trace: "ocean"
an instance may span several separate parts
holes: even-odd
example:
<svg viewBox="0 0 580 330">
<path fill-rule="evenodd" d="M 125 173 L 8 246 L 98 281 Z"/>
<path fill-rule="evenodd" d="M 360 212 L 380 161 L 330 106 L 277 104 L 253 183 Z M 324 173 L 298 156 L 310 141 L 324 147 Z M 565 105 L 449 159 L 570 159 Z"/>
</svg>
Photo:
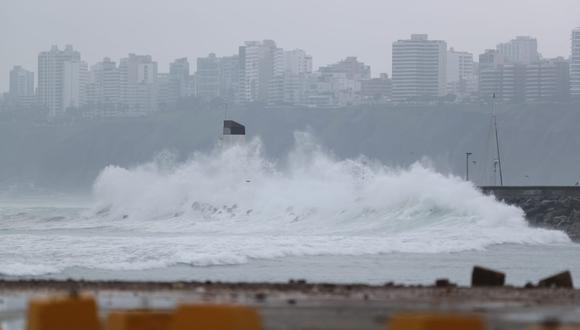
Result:
<svg viewBox="0 0 580 330">
<path fill-rule="evenodd" d="M 154 161 L 132 168 L 106 167 L 95 182 L 89 199 L 48 195 L 29 197 L 4 194 L 0 202 L 0 278 L 73 278 L 77 279 L 181 281 L 188 280 L 285 282 L 291 279 L 304 279 L 310 282 L 432 284 L 437 278 L 445 278 L 462 285 L 468 284 L 472 265 L 480 265 L 506 271 L 509 284 L 521 285 L 566 269 L 571 270 L 578 283 L 580 248 L 562 232 L 529 227 L 522 210 L 483 194 L 471 183 L 454 176 L 437 173 L 426 159 L 407 168 L 392 168 L 367 158 L 339 160 L 323 150 L 306 135 L 297 134 L 295 149 L 283 160 L 270 160 L 262 156 L 260 140 L 192 156 L 187 162 L 176 162 L 168 153 L 160 154 Z"/>
</svg>

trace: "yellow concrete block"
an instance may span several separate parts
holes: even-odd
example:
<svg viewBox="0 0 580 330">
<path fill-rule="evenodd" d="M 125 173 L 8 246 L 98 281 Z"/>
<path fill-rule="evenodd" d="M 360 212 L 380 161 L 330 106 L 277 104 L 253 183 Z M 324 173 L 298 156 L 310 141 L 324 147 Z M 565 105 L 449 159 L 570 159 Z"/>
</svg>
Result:
<svg viewBox="0 0 580 330">
<path fill-rule="evenodd" d="M 134 311 L 114 311 L 109 313 L 105 330 L 167 330 L 169 326 L 172 316 L 170 312 L 154 311 L 136 310 Z"/>
<path fill-rule="evenodd" d="M 532 330 L 580 330 L 580 326 L 576 326 L 556 325 L 552 326 L 548 325 L 537 325 L 529 328 L 527 329 Z"/>
<path fill-rule="evenodd" d="M 177 308 L 170 330 L 240 330 L 257 330 L 261 329 L 261 321 L 260 317 L 255 309 L 246 306 L 224 305 L 182 305 Z"/>
<path fill-rule="evenodd" d="M 481 330 L 485 329 L 484 322 L 479 316 L 473 315 L 449 314 L 399 314 L 391 317 L 387 325 L 387 330 Z"/>
<path fill-rule="evenodd" d="M 27 330 L 100 330 L 100 325 L 97 312 L 96 301 L 92 297 L 86 296 L 81 296 L 73 297 L 67 296 L 65 297 L 57 297 L 41 299 L 34 299 L 29 302 L 27 316 Z"/>
</svg>

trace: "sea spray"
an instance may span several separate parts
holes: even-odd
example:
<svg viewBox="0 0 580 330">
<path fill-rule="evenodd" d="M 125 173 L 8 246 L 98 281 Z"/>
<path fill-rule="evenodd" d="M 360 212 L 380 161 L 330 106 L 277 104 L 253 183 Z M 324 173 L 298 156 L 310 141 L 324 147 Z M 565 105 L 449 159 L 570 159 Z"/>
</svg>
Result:
<svg viewBox="0 0 580 330">
<path fill-rule="evenodd" d="M 275 258 L 286 256 L 353 255 L 392 253 L 445 253 L 484 249 L 495 244 L 547 244 L 568 243 L 570 239 L 562 232 L 529 227 L 521 209 L 496 201 L 493 197 L 482 194 L 475 186 L 457 177 L 437 173 L 422 161 L 407 168 L 392 168 L 364 157 L 340 160 L 323 150 L 308 134 L 297 133 L 295 147 L 285 160 L 268 160 L 262 155 L 260 139 L 223 149 L 219 148 L 207 154 L 197 153 L 184 163 L 177 163 L 165 154 L 150 163 L 129 169 L 113 166 L 104 169 L 94 184 L 95 207 L 80 213 L 73 210 L 65 217 L 52 222 L 32 214 L 30 220 L 18 220 L 19 226 L 33 230 L 3 237 L 0 241 L 0 250 L 12 252 L 0 262 L 0 267 L 16 275 L 70 267 L 80 267 L 117 270 L 159 268 L 180 264 L 199 266 L 245 263 L 252 259 Z M 18 265 L 36 265 L 31 268 Z"/>
<path fill-rule="evenodd" d="M 95 182 L 96 209 L 106 210 L 102 221 L 113 221 L 120 226 L 154 232 L 158 231 L 224 234 L 318 235 L 377 236 L 386 239 L 424 234 L 407 245 L 441 241 L 448 249 L 453 250 L 453 244 L 473 244 L 472 248 L 480 248 L 497 243 L 531 243 L 562 239 L 561 233 L 528 228 L 521 209 L 498 202 L 493 197 L 484 195 L 470 183 L 453 176 L 441 175 L 422 163 L 417 163 L 406 169 L 390 168 L 367 158 L 337 160 L 319 147 L 307 133 L 296 133 L 296 145 L 285 162 L 272 162 L 262 156 L 260 139 L 255 139 L 246 145 L 236 145 L 226 149 L 217 149 L 209 154 L 196 154 L 184 164 L 164 165 L 154 162 L 132 169 L 107 167 Z"/>
</svg>

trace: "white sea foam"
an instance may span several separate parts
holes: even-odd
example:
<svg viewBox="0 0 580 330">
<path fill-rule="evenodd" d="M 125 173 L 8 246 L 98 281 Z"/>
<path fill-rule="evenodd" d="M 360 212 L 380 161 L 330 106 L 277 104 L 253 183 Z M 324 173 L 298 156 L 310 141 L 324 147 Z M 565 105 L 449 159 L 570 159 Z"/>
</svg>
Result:
<svg viewBox="0 0 580 330">
<path fill-rule="evenodd" d="M 389 253 L 445 253 L 484 249 L 495 244 L 552 244 L 570 242 L 563 232 L 528 227 L 521 209 L 503 204 L 480 192 L 471 184 L 456 177 L 439 174 L 422 162 L 405 169 L 394 169 L 364 158 L 339 160 L 326 153 L 306 134 L 297 133 L 295 148 L 286 161 L 272 162 L 263 157 L 259 140 L 204 154 L 195 154 L 188 162 L 177 164 L 161 156 L 153 162 L 131 169 L 112 166 L 105 168 L 94 185 L 95 207 L 80 214 L 74 210 L 60 217 L 36 217 L 28 223 L 17 215 L 0 227 L 21 230 L 0 240 L 0 251 L 6 251 L 0 259 L 0 273 L 21 275 L 60 271 L 68 267 L 80 267 L 119 270 L 161 268 L 179 264 L 199 266 L 246 263 L 249 259 L 320 255 L 355 255 Z"/>
</svg>

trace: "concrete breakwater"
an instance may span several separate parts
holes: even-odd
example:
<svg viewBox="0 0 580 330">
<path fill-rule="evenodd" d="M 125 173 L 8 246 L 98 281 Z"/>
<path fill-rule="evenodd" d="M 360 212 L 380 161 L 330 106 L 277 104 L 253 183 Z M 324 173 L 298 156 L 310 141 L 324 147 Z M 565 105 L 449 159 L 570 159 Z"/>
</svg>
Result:
<svg viewBox="0 0 580 330">
<path fill-rule="evenodd" d="M 507 187 L 491 186 L 479 187 L 484 193 L 493 194 L 496 198 L 509 204 L 519 206 L 526 214 L 526 218 L 532 226 L 561 230 L 567 233 L 572 240 L 580 243 L 580 187 L 572 186 L 511 186 Z"/>
</svg>

